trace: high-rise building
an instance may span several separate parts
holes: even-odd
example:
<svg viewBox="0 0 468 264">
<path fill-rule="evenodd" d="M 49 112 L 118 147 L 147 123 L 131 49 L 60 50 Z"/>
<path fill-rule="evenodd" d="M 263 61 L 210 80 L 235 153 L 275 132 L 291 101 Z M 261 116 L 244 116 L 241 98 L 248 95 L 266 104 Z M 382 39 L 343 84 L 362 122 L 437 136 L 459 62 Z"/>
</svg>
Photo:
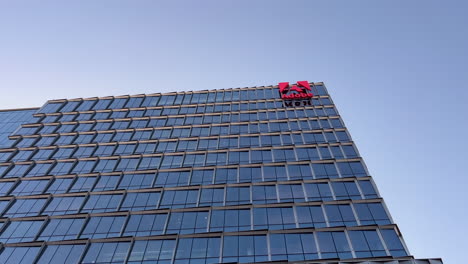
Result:
<svg viewBox="0 0 468 264">
<path fill-rule="evenodd" d="M 0 112 L 0 263 L 146 263 L 181 264 L 275 262 L 336 263 L 443 263 L 440 259 L 414 260 L 408 250 L 323 83 L 298 82 L 295 86 L 284 82 L 277 86 L 257 87 L 201 91 L 48 101 L 41 109 L 11 110 Z"/>
</svg>

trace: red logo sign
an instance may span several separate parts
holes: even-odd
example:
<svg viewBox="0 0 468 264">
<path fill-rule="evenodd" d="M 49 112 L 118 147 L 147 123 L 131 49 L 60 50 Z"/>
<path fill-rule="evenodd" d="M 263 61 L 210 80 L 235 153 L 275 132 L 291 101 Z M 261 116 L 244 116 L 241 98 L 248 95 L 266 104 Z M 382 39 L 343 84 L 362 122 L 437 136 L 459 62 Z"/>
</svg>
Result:
<svg viewBox="0 0 468 264">
<path fill-rule="evenodd" d="M 279 83 L 279 91 L 281 98 L 286 100 L 299 99 L 309 99 L 313 97 L 313 94 L 308 81 L 298 81 L 296 85 L 289 86 L 289 82 L 285 82 Z"/>
</svg>

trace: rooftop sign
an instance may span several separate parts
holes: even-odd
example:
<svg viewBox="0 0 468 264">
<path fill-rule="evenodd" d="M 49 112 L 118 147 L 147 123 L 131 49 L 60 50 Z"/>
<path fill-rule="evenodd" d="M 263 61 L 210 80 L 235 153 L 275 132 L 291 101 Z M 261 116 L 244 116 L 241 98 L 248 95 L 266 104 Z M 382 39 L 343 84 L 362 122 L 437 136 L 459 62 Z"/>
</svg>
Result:
<svg viewBox="0 0 468 264">
<path fill-rule="evenodd" d="M 308 99 L 313 97 L 313 94 L 308 81 L 298 81 L 296 85 L 289 86 L 289 82 L 283 82 L 279 83 L 279 91 L 281 98 L 286 100 L 299 99 Z"/>
</svg>

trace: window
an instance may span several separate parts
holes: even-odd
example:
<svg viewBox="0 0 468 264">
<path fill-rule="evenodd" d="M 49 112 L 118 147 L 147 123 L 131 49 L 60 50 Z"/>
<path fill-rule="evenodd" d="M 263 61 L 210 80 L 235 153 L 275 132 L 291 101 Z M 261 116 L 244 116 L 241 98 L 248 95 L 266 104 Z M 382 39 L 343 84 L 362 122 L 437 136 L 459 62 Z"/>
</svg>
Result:
<svg viewBox="0 0 468 264">
<path fill-rule="evenodd" d="M 17 165 L 13 165 L 3 177 L 5 178 L 18 177 L 22 177 L 25 173 L 30 167 L 32 165 L 28 164 L 21 165 L 15 164 Z"/>
<path fill-rule="evenodd" d="M 81 174 L 90 173 L 92 170 L 96 162 L 95 160 L 87 161 L 89 160 L 80 160 L 80 162 L 79 160 L 73 169 L 72 169 L 71 173 Z"/>
<path fill-rule="evenodd" d="M 69 219 L 51 219 L 41 233 L 38 238 L 38 240 L 51 241 L 68 240 L 77 238 L 78 234 L 81 230 L 81 229 L 85 222 L 85 218 L 71 218 Z"/>
<path fill-rule="evenodd" d="M 29 159 L 33 154 L 36 151 L 32 150 L 21 150 L 17 152 L 16 155 L 12 156 L 14 157 L 10 160 L 16 162 L 21 161 L 25 161 Z"/>
<path fill-rule="evenodd" d="M 94 110 L 99 110 L 106 109 L 108 108 L 110 103 L 111 103 L 112 99 L 99 99 L 96 104 L 91 108 Z"/>
<path fill-rule="evenodd" d="M 280 165 L 278 166 L 264 166 L 263 168 L 264 176 L 264 180 L 267 181 L 276 181 L 276 180 L 280 181 L 284 181 L 288 179 L 285 166 L 284 165 Z"/>
<path fill-rule="evenodd" d="M 80 234 L 80 238 L 88 238 L 95 239 L 100 238 L 115 237 L 120 236 L 121 231 L 125 221 L 125 216 L 118 216 L 114 217 L 110 216 L 109 217 L 105 217 L 91 217 L 81 235 Z"/>
<path fill-rule="evenodd" d="M 192 172 L 191 181 L 191 185 L 205 185 L 210 184 L 213 182 L 214 170 L 193 170 Z"/>
<path fill-rule="evenodd" d="M 132 140 L 146 140 L 150 139 L 153 131 L 151 130 L 140 131 L 142 130 L 138 131 L 134 131 L 136 132 L 133 134 Z"/>
<path fill-rule="evenodd" d="M 75 148 L 73 147 L 70 147 L 66 148 L 58 148 L 57 152 L 55 152 L 52 158 L 55 159 L 65 159 L 70 158 L 72 154 L 75 150 Z"/>
<path fill-rule="evenodd" d="M 54 175 L 65 175 L 70 173 L 70 171 L 74 164 L 74 162 L 57 162 L 55 166 L 53 168 L 49 173 L 49 174 Z"/>
<path fill-rule="evenodd" d="M 352 256 L 350 248 L 344 232 L 316 232 L 317 236 L 318 242 L 320 246 L 320 251 L 322 255 L 322 258 L 336 258 L 345 259 L 352 258 Z"/>
<path fill-rule="evenodd" d="M 255 185 L 251 187 L 253 188 L 252 195 L 253 204 L 262 204 L 273 203 L 277 203 L 277 194 L 276 185 Z"/>
<path fill-rule="evenodd" d="M 205 232 L 207 231 L 208 216 L 208 212 L 173 212 L 170 216 L 167 227 L 166 234 L 187 234 Z"/>
<path fill-rule="evenodd" d="M 97 102 L 97 100 L 83 100 L 81 104 L 76 110 L 77 111 L 87 111 L 91 110 L 91 109 Z M 63 113 L 63 110 L 62 111 Z"/>
<path fill-rule="evenodd" d="M 13 243 L 26 242 L 33 241 L 44 221 L 11 221 L 8 225 L 4 230 L 0 236 L 0 242 L 5 243 Z"/>
<path fill-rule="evenodd" d="M 312 227 L 318 228 L 327 227 L 326 223 L 325 218 L 322 207 L 320 206 L 297 206 L 296 209 L 299 227 L 301 228 Z"/>
<path fill-rule="evenodd" d="M 114 194 L 112 195 L 91 195 L 84 206 L 81 210 L 82 213 L 94 213 L 105 212 L 116 211 L 122 199 L 123 195 L 121 194 Z"/>
<path fill-rule="evenodd" d="M 252 150 L 251 153 L 251 163 L 268 163 L 272 162 L 272 155 L 271 150 Z"/>
<path fill-rule="evenodd" d="M 239 182 L 261 182 L 262 180 L 262 176 L 261 167 L 241 167 L 239 171 Z"/>
<path fill-rule="evenodd" d="M 117 145 L 99 145 L 94 155 L 99 157 L 110 156 L 112 155 L 116 146 Z"/>
<path fill-rule="evenodd" d="M 382 204 L 380 203 L 355 203 L 354 207 L 358 216 L 361 225 L 381 225 L 392 224 Z"/>
<path fill-rule="evenodd" d="M 114 153 L 114 155 L 132 155 L 136 148 L 136 144 L 119 144 L 116 149 Z"/>
<path fill-rule="evenodd" d="M 161 162 L 162 156 L 155 156 L 151 157 L 145 157 L 141 158 L 141 161 L 139 165 L 138 166 L 138 170 L 142 170 L 157 169 L 159 168 Z"/>
<path fill-rule="evenodd" d="M 306 233 L 304 234 L 272 234 L 270 237 L 270 245 L 272 254 L 271 259 L 277 261 L 281 260 L 288 261 L 297 261 L 314 259 L 318 259 L 317 248 L 314 239 L 313 234 Z"/>
<path fill-rule="evenodd" d="M 60 119 L 60 122 L 69 122 L 74 121 L 77 115 L 78 114 L 63 114 Z"/>
<path fill-rule="evenodd" d="M 119 176 L 121 175 L 115 175 L 113 176 L 101 176 L 98 181 L 96 185 L 93 190 L 94 191 L 101 191 L 112 190 L 116 189 L 118 183 L 121 177 Z"/>
<path fill-rule="evenodd" d="M 39 151 L 35 153 L 31 160 L 47 160 L 55 150 L 56 149 L 40 149 Z"/>
<path fill-rule="evenodd" d="M 342 147 L 342 148 L 347 158 L 349 159 L 358 157 L 358 155 L 355 149 L 352 145 L 345 145 L 343 146 Z"/>
<path fill-rule="evenodd" d="M 37 139 L 38 138 L 34 137 L 32 138 L 22 138 L 20 142 L 15 146 L 17 147 L 28 147 L 32 146 Z"/>
<path fill-rule="evenodd" d="M 156 106 L 160 98 L 160 96 L 146 96 L 141 106 L 142 107 L 151 107 Z"/>
<path fill-rule="evenodd" d="M 212 210 L 210 221 L 210 232 L 218 232 L 222 231 L 227 232 L 251 230 L 251 220 L 250 209 L 243 209 L 241 210 Z"/>
<path fill-rule="evenodd" d="M 371 181 L 367 180 L 361 180 L 363 181 L 358 181 L 360 187 L 362 191 L 365 198 L 368 199 L 378 198 L 378 196 Z"/>
<path fill-rule="evenodd" d="M 61 112 L 71 112 L 75 111 L 76 107 L 82 102 L 80 101 L 68 101 L 68 103 L 67 101 L 61 110 Z"/>
<path fill-rule="evenodd" d="M 133 132 L 116 132 L 114 138 L 111 140 L 119 142 L 124 141 L 129 141 L 133 135 Z"/>
<path fill-rule="evenodd" d="M 74 141 L 74 144 L 87 144 L 91 143 L 96 135 L 95 133 L 91 134 L 79 134 Z"/>
<path fill-rule="evenodd" d="M 199 190 L 197 189 L 195 190 L 169 190 L 164 192 L 163 195 L 160 206 L 160 208 L 181 208 L 192 207 L 196 206 L 197 202 L 198 194 Z"/>
<path fill-rule="evenodd" d="M 47 137 L 43 137 L 34 145 L 39 146 L 48 146 L 52 145 L 52 144 L 55 140 L 58 137 L 54 136 L 45 136 Z"/>
<path fill-rule="evenodd" d="M 29 195 L 39 194 L 43 192 L 49 181 L 50 180 L 38 180 L 36 181 L 21 181 L 19 185 L 13 190 L 11 194 L 16 196 Z"/>
<path fill-rule="evenodd" d="M 367 176 L 367 174 L 361 162 L 357 161 L 359 162 L 338 162 L 337 164 L 342 176 L 345 177 L 353 177 L 351 176 L 362 177 Z"/>
<path fill-rule="evenodd" d="M 268 254 L 266 236 L 262 235 L 249 235 L 245 236 L 224 236 L 223 245 L 223 262 L 238 262 L 242 263 L 249 262 L 260 262 L 268 260 Z"/>
<path fill-rule="evenodd" d="M 124 174 L 122 178 L 122 180 L 119 184 L 118 188 L 121 189 L 139 189 L 150 188 L 156 175 L 153 173 L 149 174 Z"/>
<path fill-rule="evenodd" d="M 6 217 L 16 217 L 35 216 L 39 214 L 45 204 L 47 199 L 17 199 L 14 203 L 3 216 Z"/>
<path fill-rule="evenodd" d="M 154 186 L 157 187 L 165 187 L 180 186 L 187 185 L 190 174 L 190 172 L 188 171 L 175 171 L 173 172 L 158 172 L 156 180 Z"/>
<path fill-rule="evenodd" d="M 52 200 L 44 210 L 42 215 L 58 215 L 73 214 L 77 213 L 81 206 L 84 201 L 85 196 L 79 196 L 77 197 L 54 197 Z"/>
<path fill-rule="evenodd" d="M 25 176 L 26 177 L 42 176 L 47 175 L 47 173 L 49 170 L 53 165 L 52 163 L 36 163 L 32 168 Z"/>
<path fill-rule="evenodd" d="M 164 157 L 161 164 L 161 168 L 178 168 L 182 167 L 182 161 L 184 156 L 180 155 L 173 155 L 169 156 L 164 156 Z"/>
<path fill-rule="evenodd" d="M 203 188 L 201 192 L 200 198 L 199 207 L 208 206 L 222 206 L 224 203 L 224 196 L 225 192 L 224 188 Z"/>
<path fill-rule="evenodd" d="M 305 201 L 305 197 L 302 185 L 300 184 L 282 184 L 278 185 L 278 190 L 280 201 L 281 202 L 301 202 Z"/>
<path fill-rule="evenodd" d="M 75 135 L 61 135 L 57 141 L 54 143 L 57 145 L 67 145 L 71 144 L 71 143 L 74 139 L 77 136 Z"/>
<path fill-rule="evenodd" d="M 397 257 L 406 256 L 408 255 L 405 250 L 401 242 L 399 237 L 395 231 L 396 230 L 390 229 L 382 229 L 384 230 L 380 230 L 380 231 L 390 253 L 393 257 Z"/>
<path fill-rule="evenodd" d="M 124 231 L 123 236 L 146 236 L 159 235 L 163 234 L 167 218 L 167 214 L 144 214 L 142 215 L 131 215 Z"/>
<path fill-rule="evenodd" d="M 111 142 L 112 136 L 113 138 L 114 133 L 97 133 L 97 135 L 95 139 L 94 138 L 94 142 L 103 143 L 107 142 Z"/>
<path fill-rule="evenodd" d="M 355 217 L 350 205 L 325 205 L 324 208 L 327 215 L 328 222 L 331 227 L 336 226 L 356 226 L 357 224 Z"/>
<path fill-rule="evenodd" d="M 126 105 L 125 104 L 125 108 L 136 108 L 140 107 L 140 106 L 145 98 L 146 97 L 130 97 Z"/>
<path fill-rule="evenodd" d="M 348 231 L 349 237 L 357 258 L 366 258 L 375 257 L 386 256 L 386 253 L 381 241 L 376 231 L 374 230 L 366 230 L 364 231 Z"/>
<path fill-rule="evenodd" d="M 33 262 L 40 250 L 40 247 L 5 247 L 2 251 L 0 257 L 0 263 L 17 264 L 24 264 L 33 263 Z"/>
<path fill-rule="evenodd" d="M 204 165 L 205 163 L 205 153 L 201 153 L 199 154 L 186 154 L 185 157 L 183 164 L 183 167 L 199 167 Z M 163 160 L 163 166 L 161 167 L 165 167 L 167 168 L 171 167 L 171 160 L 173 159 L 172 156 L 167 156 L 163 159 L 166 161 L 166 165 Z M 167 158 L 167 162 L 166 160 Z"/>
<path fill-rule="evenodd" d="M 61 178 L 59 179 L 55 179 L 51 185 L 49 187 L 46 192 L 49 193 L 56 194 L 63 193 L 67 192 L 67 191 L 72 183 L 73 179 L 69 178 Z"/>
<path fill-rule="evenodd" d="M 212 237 L 208 238 L 181 238 L 178 243 L 177 250 L 175 256 L 175 263 L 194 263 L 218 263 L 220 254 L 220 243 L 221 239 L 218 237 Z"/>
<path fill-rule="evenodd" d="M 159 143 L 156 149 L 156 152 L 160 152 L 164 153 L 169 152 L 175 152 L 177 144 L 177 141 L 167 141 L 165 142 L 159 142 Z"/>
<path fill-rule="evenodd" d="M 307 183 L 303 185 L 305 186 L 306 194 L 308 201 L 326 201 L 333 200 L 333 196 L 330 187 L 328 183 Z"/>
<path fill-rule="evenodd" d="M 250 187 L 227 187 L 226 190 L 226 205 L 232 205 L 245 204 L 250 203 Z"/>
<path fill-rule="evenodd" d="M 116 168 L 115 167 L 115 171 L 132 171 L 136 170 L 138 163 L 140 160 L 140 158 L 121 158 Z"/>
<path fill-rule="evenodd" d="M 302 165 L 289 165 L 288 168 L 289 176 L 290 180 L 305 179 L 312 179 L 313 177 L 309 164 L 304 164 Z"/>
<path fill-rule="evenodd" d="M 6 196 L 9 192 L 11 188 L 14 184 L 14 182 L 1 182 L 0 185 L 0 196 Z"/>
<path fill-rule="evenodd" d="M 132 211 L 136 211 L 156 209 L 159 199 L 161 195 L 160 192 L 139 192 L 135 193 L 127 193 L 127 194 L 123 203 L 121 206 L 120 210 L 123 211 L 127 210 Z"/>
<path fill-rule="evenodd" d="M 41 256 L 37 263 L 39 264 L 60 263 L 78 263 L 79 259 L 83 252 L 86 246 L 84 245 L 49 245 Z"/>
<path fill-rule="evenodd" d="M 92 243 L 86 253 L 85 257 L 81 263 L 84 264 L 99 264 L 120 263 L 124 263 L 128 251 L 130 246 L 130 242 L 114 242 L 110 243 Z"/>
<path fill-rule="evenodd" d="M 41 130 L 40 129 L 39 134 L 50 134 L 54 133 L 54 132 L 57 128 L 59 126 L 55 125 L 46 125 L 44 126 L 43 126 Z"/>
<path fill-rule="evenodd" d="M 102 173 L 109 172 L 113 172 L 117 164 L 118 160 L 116 159 L 100 159 L 97 163 L 97 164 L 93 171 L 96 172 Z"/>
<path fill-rule="evenodd" d="M 139 240 L 134 242 L 128 261 L 128 263 L 134 264 L 139 263 L 162 263 L 166 264 L 171 262 L 174 253 L 176 242 L 176 240 Z"/>
<path fill-rule="evenodd" d="M 267 229 L 272 230 L 287 229 L 296 228 L 293 209 L 292 207 L 285 207 L 283 208 L 254 208 L 253 212 L 254 226 L 255 229 Z"/>
<path fill-rule="evenodd" d="M 156 143 L 140 143 L 136 149 L 136 153 L 149 154 L 155 153 Z"/>
<path fill-rule="evenodd" d="M 313 163 L 312 166 L 315 176 L 317 179 L 324 178 L 338 178 L 338 173 L 337 171 L 334 163 Z"/>
<path fill-rule="evenodd" d="M 93 187 L 96 181 L 97 177 L 92 176 L 94 177 L 78 177 L 73 185 L 70 190 L 70 192 L 83 192 L 90 191 Z"/>
<path fill-rule="evenodd" d="M 361 196 L 359 191 L 354 181 L 350 181 L 352 182 L 331 182 L 334 193 L 337 200 L 351 199 L 355 200 L 357 199 L 361 199 Z"/>
<path fill-rule="evenodd" d="M 93 146 L 79 146 L 75 152 L 74 151 L 73 157 L 80 158 L 84 157 L 88 157 L 92 156 L 93 151 L 94 153 L 95 147 Z"/>
</svg>

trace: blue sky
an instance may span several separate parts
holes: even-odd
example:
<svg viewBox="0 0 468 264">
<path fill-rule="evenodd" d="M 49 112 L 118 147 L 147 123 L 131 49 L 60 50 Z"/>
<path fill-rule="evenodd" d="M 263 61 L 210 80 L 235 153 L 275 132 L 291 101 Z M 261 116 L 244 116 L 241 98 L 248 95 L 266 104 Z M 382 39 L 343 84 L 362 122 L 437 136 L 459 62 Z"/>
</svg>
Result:
<svg viewBox="0 0 468 264">
<path fill-rule="evenodd" d="M 284 81 L 294 82 L 299 80 L 324 81 L 327 86 L 412 253 L 417 257 L 443 257 L 446 263 L 462 263 L 463 250 L 468 248 L 466 222 L 468 215 L 466 194 L 468 173 L 463 168 L 468 147 L 466 136 L 468 107 L 467 73 L 468 45 L 468 4 L 464 1 L 359 1 L 115 1 L 4 1 L 0 2 L 0 109 L 39 106 L 48 99 L 98 96 L 269 85 Z"/>
</svg>

